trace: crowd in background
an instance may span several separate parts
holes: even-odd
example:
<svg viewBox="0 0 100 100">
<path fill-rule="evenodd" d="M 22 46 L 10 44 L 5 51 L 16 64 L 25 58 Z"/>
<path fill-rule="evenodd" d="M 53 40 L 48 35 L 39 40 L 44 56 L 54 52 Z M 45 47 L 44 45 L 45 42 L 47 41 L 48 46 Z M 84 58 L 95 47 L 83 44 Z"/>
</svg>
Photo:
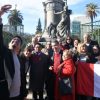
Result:
<svg viewBox="0 0 100 100">
<path fill-rule="evenodd" d="M 3 26 L 1 18 L 0 19 L 0 100 L 25 100 L 29 91 L 31 91 L 33 96 L 33 100 L 44 100 L 43 96 L 45 88 L 47 96 L 45 99 L 50 100 L 96 100 L 100 98 L 97 98 L 83 95 L 79 94 L 78 96 L 76 89 L 76 81 L 77 63 L 78 61 L 90 63 L 96 64 L 94 63 L 100 64 L 100 49 L 99 45 L 96 41 L 92 40 L 90 35 L 86 33 L 83 37 L 83 41 L 81 41 L 77 38 L 72 39 L 71 36 L 67 36 L 65 42 L 58 40 L 47 41 L 45 46 L 42 45 L 39 41 L 37 37 L 32 37 L 32 42 L 26 45 L 25 49 L 21 52 L 21 46 L 23 42 L 20 36 L 17 36 L 13 37 L 8 46 L 6 48 L 3 42 L 2 28 Z M 60 77 L 71 77 L 72 81 L 72 94 L 61 95 L 59 91 L 58 85 L 59 77 L 59 70 L 61 69 L 60 73 Z M 29 72 L 29 87 L 27 90 L 26 86 L 27 82 L 26 80 L 27 72 Z M 3 14 L 5 9 L 2 8 L 0 11 L 0 18 Z"/>
</svg>

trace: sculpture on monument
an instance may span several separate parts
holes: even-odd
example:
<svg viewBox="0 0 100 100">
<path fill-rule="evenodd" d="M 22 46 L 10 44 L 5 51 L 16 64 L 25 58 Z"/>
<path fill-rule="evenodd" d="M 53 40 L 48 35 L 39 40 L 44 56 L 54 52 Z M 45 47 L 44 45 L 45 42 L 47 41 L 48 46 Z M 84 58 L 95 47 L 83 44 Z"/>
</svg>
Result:
<svg viewBox="0 0 100 100">
<path fill-rule="evenodd" d="M 52 23 L 51 23 L 48 28 L 49 37 L 52 38 L 52 39 L 58 37 L 56 35 L 57 31 L 56 28 L 56 24 Z"/>
<path fill-rule="evenodd" d="M 43 2 L 44 9 L 45 19 L 45 25 L 43 37 L 47 38 L 45 39 L 51 38 L 49 39 L 53 38 L 51 39 L 56 38 L 61 38 L 65 36 L 65 35 L 69 35 L 70 33 L 70 18 L 71 10 L 69 10 L 67 4 L 67 0 L 45 0 L 47 1 Z M 61 17 L 62 15 L 62 19 Z"/>
<path fill-rule="evenodd" d="M 65 5 L 62 11 L 61 12 L 57 12 L 53 14 L 61 14 L 62 16 L 61 21 L 58 23 L 57 28 L 57 35 L 61 37 L 65 36 L 64 35 L 68 36 L 70 33 L 70 15 L 72 11 L 68 9 L 67 2 L 66 4 L 67 0 L 65 3 Z"/>
</svg>

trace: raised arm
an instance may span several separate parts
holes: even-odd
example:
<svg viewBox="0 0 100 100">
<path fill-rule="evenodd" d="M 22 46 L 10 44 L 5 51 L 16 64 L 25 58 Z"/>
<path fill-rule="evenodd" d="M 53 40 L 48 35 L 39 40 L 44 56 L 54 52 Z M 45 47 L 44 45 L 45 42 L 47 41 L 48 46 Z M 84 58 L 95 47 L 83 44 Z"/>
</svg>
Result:
<svg viewBox="0 0 100 100">
<path fill-rule="evenodd" d="M 2 51 L 3 47 L 3 37 L 2 32 L 3 34 L 2 29 L 3 27 L 2 22 L 2 18 L 1 18 L 4 13 L 8 11 L 11 7 L 11 5 L 5 5 L 1 7 L 0 10 L 0 54 L 1 56 L 3 49 Z"/>
<path fill-rule="evenodd" d="M 12 6 L 10 4 L 6 4 L 8 5 L 1 6 L 0 11 L 0 17 L 6 12 L 10 9 L 11 9 Z"/>
</svg>

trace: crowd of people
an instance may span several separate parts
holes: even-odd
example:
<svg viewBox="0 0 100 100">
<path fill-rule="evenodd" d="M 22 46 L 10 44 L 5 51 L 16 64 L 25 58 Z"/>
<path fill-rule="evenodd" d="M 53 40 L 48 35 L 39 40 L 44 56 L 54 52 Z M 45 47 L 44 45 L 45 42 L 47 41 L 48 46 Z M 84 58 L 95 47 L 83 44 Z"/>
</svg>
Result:
<svg viewBox="0 0 100 100">
<path fill-rule="evenodd" d="M 44 88 L 46 91 L 47 97 L 44 99 L 51 100 L 99 100 L 99 98 L 87 96 L 85 95 L 77 94 L 76 87 L 76 81 L 77 63 L 78 61 L 83 62 L 91 63 L 96 64 L 94 63 L 100 64 L 100 49 L 99 45 L 96 41 L 92 40 L 90 35 L 88 34 L 84 34 L 83 39 L 83 41 L 81 41 L 77 38 L 72 39 L 70 36 L 67 36 L 65 42 L 55 40 L 49 41 L 48 41 L 44 47 L 39 41 L 37 37 L 32 37 L 32 42 L 26 45 L 25 49 L 21 52 L 21 46 L 23 42 L 20 36 L 14 36 L 8 45 L 8 47 L 5 46 L 3 42 L 3 34 L 2 30 L 3 26 L 1 16 L 5 13 L 5 9 L 3 9 L 4 5 L 0 11 L 0 100 L 26 100 L 29 92 L 30 91 L 32 92 L 33 100 L 44 100 L 43 93 L 44 95 Z M 59 77 L 62 78 L 69 77 L 71 78 L 72 90 L 71 94 L 66 94 L 62 95 L 59 88 Z M 26 86 L 27 82 L 26 80 L 27 72 L 29 72 L 29 87 L 27 90 Z"/>
</svg>

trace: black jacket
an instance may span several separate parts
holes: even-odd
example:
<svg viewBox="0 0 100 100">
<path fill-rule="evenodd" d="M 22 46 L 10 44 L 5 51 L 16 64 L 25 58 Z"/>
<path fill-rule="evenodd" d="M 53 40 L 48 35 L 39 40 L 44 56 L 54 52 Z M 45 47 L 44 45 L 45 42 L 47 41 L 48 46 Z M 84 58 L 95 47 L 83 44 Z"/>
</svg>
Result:
<svg viewBox="0 0 100 100">
<path fill-rule="evenodd" d="M 4 60 L 5 62 L 6 67 L 5 65 L 6 69 L 7 68 L 12 79 L 13 79 L 15 70 L 14 69 L 13 57 L 11 51 L 4 46 L 3 39 L 3 32 L 2 31 L 3 25 L 0 25 L 0 100 L 8 100 L 9 94 L 7 81 L 5 76 L 4 65 Z"/>
<path fill-rule="evenodd" d="M 27 60 L 23 53 L 21 53 L 19 57 L 21 65 L 21 96 L 22 98 L 27 96 L 28 92 L 28 89 L 26 87 L 27 83 L 26 79 L 27 75 L 27 73 L 31 65 L 31 63 L 32 63 L 30 59 L 29 60 L 28 59 L 29 63 L 27 70 L 26 69 L 26 65 L 25 65 Z"/>
</svg>

